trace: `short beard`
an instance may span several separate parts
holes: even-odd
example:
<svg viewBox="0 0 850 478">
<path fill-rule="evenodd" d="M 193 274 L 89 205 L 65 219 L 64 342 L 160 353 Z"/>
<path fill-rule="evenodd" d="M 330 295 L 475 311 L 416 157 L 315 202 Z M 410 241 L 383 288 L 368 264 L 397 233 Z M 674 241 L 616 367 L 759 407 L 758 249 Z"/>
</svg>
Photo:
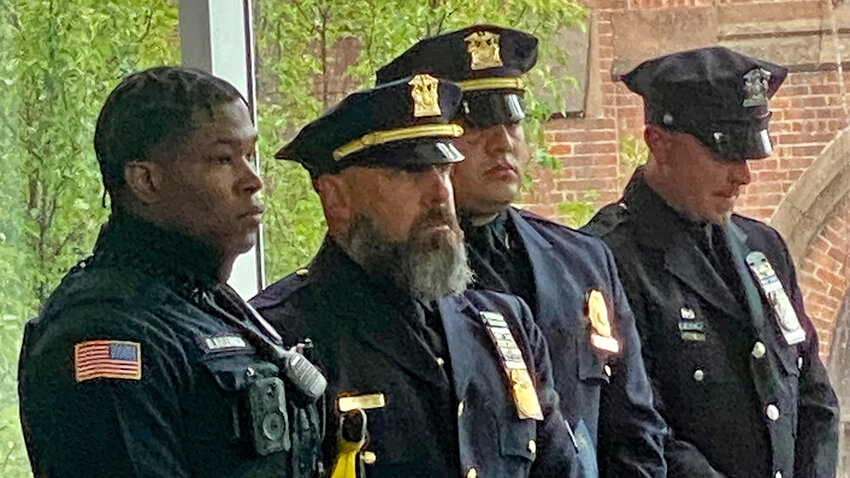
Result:
<svg viewBox="0 0 850 478">
<path fill-rule="evenodd" d="M 361 213 L 355 214 L 347 235 L 349 250 L 352 259 L 363 267 L 367 272 L 386 275 L 398 287 L 410 293 L 414 298 L 425 301 L 436 300 L 445 296 L 463 292 L 472 281 L 473 273 L 469 265 L 462 232 L 455 216 L 449 208 L 434 208 L 423 215 L 413 224 L 407 240 L 396 241 L 389 238 L 371 218 Z M 447 224 L 450 230 L 434 231 L 428 226 Z"/>
</svg>

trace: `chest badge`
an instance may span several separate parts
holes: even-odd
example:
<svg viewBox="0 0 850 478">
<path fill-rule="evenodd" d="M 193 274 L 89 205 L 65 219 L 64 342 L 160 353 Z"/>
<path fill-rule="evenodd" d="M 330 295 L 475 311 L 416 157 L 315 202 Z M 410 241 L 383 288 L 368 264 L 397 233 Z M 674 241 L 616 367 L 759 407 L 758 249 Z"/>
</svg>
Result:
<svg viewBox="0 0 850 478">
<path fill-rule="evenodd" d="M 599 289 L 593 289 L 587 294 L 586 309 L 586 313 L 591 325 L 592 331 L 590 339 L 593 346 L 600 350 L 611 353 L 619 353 L 619 342 L 613 337 L 611 324 L 609 319 L 607 303 L 603 294 Z"/>
<path fill-rule="evenodd" d="M 749 267 L 758 280 L 759 286 L 771 305 L 777 318 L 782 334 L 788 345 L 793 345 L 806 341 L 806 332 L 801 326 L 799 319 L 787 295 L 772 266 L 762 252 L 755 251 L 748 254 L 746 260 Z"/>
<path fill-rule="evenodd" d="M 704 322 L 696 320 L 696 314 L 693 309 L 686 306 L 680 307 L 680 319 L 678 323 L 678 327 L 682 339 L 688 341 L 695 341 L 700 342 L 705 341 L 705 336 L 706 328 Z"/>
<path fill-rule="evenodd" d="M 511 393 L 520 419 L 528 419 L 543 420 L 542 410 L 535 387 L 524 359 L 514 337 L 502 315 L 497 312 L 483 311 L 479 313 L 491 339 L 498 351 L 501 364 L 508 380 Z"/>
</svg>

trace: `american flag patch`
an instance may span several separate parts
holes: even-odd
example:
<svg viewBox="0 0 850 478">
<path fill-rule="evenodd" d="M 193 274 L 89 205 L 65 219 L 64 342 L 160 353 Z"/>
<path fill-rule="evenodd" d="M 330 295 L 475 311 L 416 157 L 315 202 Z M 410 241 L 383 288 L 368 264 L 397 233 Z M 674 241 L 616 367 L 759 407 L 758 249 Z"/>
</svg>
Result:
<svg viewBox="0 0 850 478">
<path fill-rule="evenodd" d="M 77 382 L 98 378 L 110 378 L 136 380 L 141 380 L 141 348 L 139 343 L 127 341 L 95 340 L 75 344 L 75 377 Z"/>
</svg>

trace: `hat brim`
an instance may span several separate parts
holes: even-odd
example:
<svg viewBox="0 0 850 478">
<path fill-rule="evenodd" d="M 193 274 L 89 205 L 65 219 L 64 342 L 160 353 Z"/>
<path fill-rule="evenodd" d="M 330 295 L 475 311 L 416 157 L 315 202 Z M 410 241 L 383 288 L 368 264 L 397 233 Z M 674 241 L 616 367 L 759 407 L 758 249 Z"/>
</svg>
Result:
<svg viewBox="0 0 850 478">
<path fill-rule="evenodd" d="M 762 122 L 745 125 L 718 125 L 697 136 L 721 161 L 736 162 L 767 158 L 774 152 L 767 128 L 767 118 Z"/>
<path fill-rule="evenodd" d="M 448 164 L 464 161 L 464 157 L 448 138 L 435 138 L 431 140 L 420 139 L 400 141 L 374 146 L 345 158 L 338 162 L 339 171 L 351 166 L 377 166 L 401 169 L 417 169 L 433 165 Z"/>
<path fill-rule="evenodd" d="M 525 102 L 520 92 L 513 91 L 478 91 L 464 94 L 461 106 L 461 115 L 465 124 L 475 128 L 486 128 L 494 125 L 518 122 L 525 118 Z"/>
</svg>

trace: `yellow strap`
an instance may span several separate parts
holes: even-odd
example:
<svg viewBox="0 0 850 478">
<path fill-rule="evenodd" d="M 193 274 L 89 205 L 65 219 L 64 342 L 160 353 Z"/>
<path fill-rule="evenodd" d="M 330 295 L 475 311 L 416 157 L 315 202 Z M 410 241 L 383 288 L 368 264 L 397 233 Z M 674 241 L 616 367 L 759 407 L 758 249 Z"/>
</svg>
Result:
<svg viewBox="0 0 850 478">
<path fill-rule="evenodd" d="M 347 156 L 360 151 L 368 147 L 384 144 L 389 142 L 426 137 L 460 137 L 463 133 L 463 129 L 460 125 L 454 124 L 428 124 L 381 131 L 377 131 L 369 133 L 338 148 L 333 153 L 334 158 L 338 161 Z"/>
<path fill-rule="evenodd" d="M 525 88 L 525 84 L 522 78 L 518 77 L 491 77 L 489 78 L 484 78 L 459 81 L 457 83 L 463 91 L 475 91 L 493 89 L 511 89 L 522 90 Z"/>
</svg>

